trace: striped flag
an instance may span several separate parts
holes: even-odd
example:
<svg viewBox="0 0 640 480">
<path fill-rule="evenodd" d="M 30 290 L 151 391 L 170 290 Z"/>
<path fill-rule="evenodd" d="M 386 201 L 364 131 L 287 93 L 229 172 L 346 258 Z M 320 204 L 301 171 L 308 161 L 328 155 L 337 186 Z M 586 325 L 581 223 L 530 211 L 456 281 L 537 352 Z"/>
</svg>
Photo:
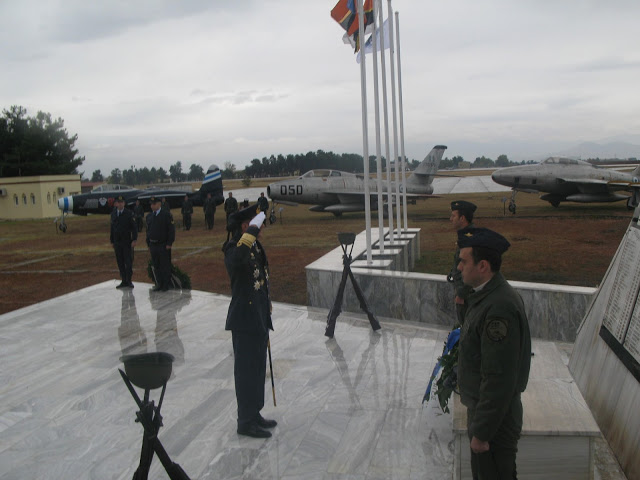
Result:
<svg viewBox="0 0 640 480">
<path fill-rule="evenodd" d="M 359 41 L 359 21 L 355 4 L 355 0 L 339 0 L 331 11 L 331 17 L 342 26 L 346 33 L 342 40 L 347 39 L 344 43 L 349 43 L 354 46 L 355 52 L 358 52 L 360 48 Z M 373 0 L 364 0 L 363 8 L 365 17 L 364 22 L 365 27 L 373 23 L 374 18 L 373 5 Z"/>
</svg>

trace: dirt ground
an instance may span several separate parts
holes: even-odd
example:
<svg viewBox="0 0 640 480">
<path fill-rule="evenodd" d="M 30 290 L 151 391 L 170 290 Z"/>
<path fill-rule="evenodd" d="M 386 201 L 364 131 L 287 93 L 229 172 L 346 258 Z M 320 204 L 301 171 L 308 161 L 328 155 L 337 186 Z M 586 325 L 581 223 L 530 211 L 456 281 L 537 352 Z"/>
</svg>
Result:
<svg viewBox="0 0 640 480">
<path fill-rule="evenodd" d="M 409 206 L 409 227 L 421 227 L 422 256 L 416 271 L 446 275 L 450 269 L 456 237 L 449 223 L 449 202 L 463 198 L 479 205 L 475 224 L 500 231 L 513 244 L 505 255 L 502 269 L 507 279 L 597 287 L 631 219 L 631 214 L 622 203 L 602 205 L 563 205 L 556 209 L 532 195 L 519 195 L 518 215 L 504 214 L 503 196 L 496 194 L 469 194 L 452 197 L 447 195 Z M 0 314 L 30 305 L 118 277 L 117 265 L 109 241 L 109 216 L 95 216 L 67 218 L 68 230 L 65 235 L 57 231 L 53 219 L 21 221 L 0 221 Z M 286 207 L 279 214 L 278 222 L 264 231 L 263 240 L 270 263 L 272 300 L 296 304 L 307 304 L 305 266 L 337 246 L 337 232 L 361 232 L 364 228 L 364 213 L 346 214 L 339 218 L 326 214 L 309 212 L 305 206 Z M 193 289 L 224 294 L 231 293 L 220 247 L 225 239 L 223 212 L 218 208 L 214 230 L 205 230 L 202 211 L 195 211 L 192 228 L 188 233 L 180 228 L 179 212 L 175 212 L 178 227 L 173 252 L 173 262 L 190 276 Z M 135 254 L 133 283 L 150 282 L 145 271 L 149 256 L 142 236 Z M 372 227 L 377 229 L 377 214 L 373 214 Z"/>
</svg>

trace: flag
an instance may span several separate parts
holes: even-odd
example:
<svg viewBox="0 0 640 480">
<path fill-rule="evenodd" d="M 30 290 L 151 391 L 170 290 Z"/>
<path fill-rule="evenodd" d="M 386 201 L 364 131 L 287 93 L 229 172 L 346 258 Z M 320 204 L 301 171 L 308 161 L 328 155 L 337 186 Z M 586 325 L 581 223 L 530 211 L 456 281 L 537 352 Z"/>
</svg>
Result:
<svg viewBox="0 0 640 480">
<path fill-rule="evenodd" d="M 369 37 L 365 43 L 363 50 L 358 52 L 356 60 L 360 64 L 362 51 L 364 54 L 373 53 L 373 34 L 369 36 Z M 383 39 L 384 41 L 384 48 L 390 48 L 390 43 L 388 23 L 388 17 L 383 23 L 383 28 L 382 28 L 384 35 Z M 379 53 L 382 49 L 381 45 L 382 45 L 380 37 L 380 27 L 376 31 L 376 48 Z"/>
<path fill-rule="evenodd" d="M 342 37 L 349 39 L 344 43 L 349 43 L 354 46 L 355 52 L 359 51 L 359 23 L 355 0 L 339 0 L 331 11 L 331 17 L 340 24 L 343 29 L 346 30 L 346 37 Z M 365 17 L 364 22 L 365 27 L 373 23 L 374 16 L 373 7 L 373 0 L 364 0 L 363 8 Z"/>
</svg>

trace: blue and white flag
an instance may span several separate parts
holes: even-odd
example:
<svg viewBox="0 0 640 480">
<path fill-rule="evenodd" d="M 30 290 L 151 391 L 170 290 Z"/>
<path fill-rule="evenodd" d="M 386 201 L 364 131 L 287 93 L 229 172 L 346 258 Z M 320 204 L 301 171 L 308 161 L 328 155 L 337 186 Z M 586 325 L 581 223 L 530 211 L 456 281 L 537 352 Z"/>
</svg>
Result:
<svg viewBox="0 0 640 480">
<path fill-rule="evenodd" d="M 384 41 L 384 49 L 389 48 L 390 46 L 389 30 L 388 25 L 388 17 L 383 23 L 382 29 L 378 28 L 376 31 L 376 48 L 379 53 L 382 49 L 382 42 L 380 36 L 381 29 L 384 33 L 383 39 Z M 363 51 L 366 53 L 373 53 L 373 35 L 370 35 L 365 44 Z M 356 59 L 358 64 L 360 63 L 361 59 L 361 51 L 358 51 Z"/>
</svg>

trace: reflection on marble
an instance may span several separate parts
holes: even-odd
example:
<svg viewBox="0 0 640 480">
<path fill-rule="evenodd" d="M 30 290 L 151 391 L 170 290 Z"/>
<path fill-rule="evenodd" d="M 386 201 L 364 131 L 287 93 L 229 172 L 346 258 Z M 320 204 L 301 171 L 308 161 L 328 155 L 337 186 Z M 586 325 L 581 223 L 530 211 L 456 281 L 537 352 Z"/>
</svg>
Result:
<svg viewBox="0 0 640 480">
<path fill-rule="evenodd" d="M 279 422 L 271 439 L 263 440 L 237 436 L 231 334 L 223 330 L 230 297 L 195 291 L 150 293 L 144 284 L 137 283 L 135 290 L 116 290 L 113 280 L 55 299 L 0 316 L 2 368 L 0 372 L 0 479 L 131 479 L 139 459 L 143 430 L 135 420 L 136 406 L 119 375 L 120 355 L 164 350 L 177 357 L 162 406 L 163 424 L 158 436 L 173 461 L 181 465 L 192 479 L 399 479 L 451 478 L 453 466 L 453 436 L 451 415 L 443 415 L 436 403 L 420 404 L 429 375 L 442 348 L 447 331 L 407 322 L 382 322 L 382 331 L 372 332 L 365 316 L 345 314 L 339 316 L 334 340 L 324 337 L 327 311 L 283 304 L 274 304 L 274 331 L 271 338 L 277 407 L 272 405 L 270 380 L 266 386 L 266 406 L 262 414 Z M 154 458 L 149 478 L 168 479 L 159 461 Z M 150 398 L 157 400 L 161 390 L 153 390 Z"/>
<path fill-rule="evenodd" d="M 411 256 L 406 252 L 415 252 L 415 245 L 419 243 L 419 231 L 401 235 L 412 239 L 396 241 L 395 245 L 402 245 L 405 250 L 403 261 L 394 261 L 392 269 L 381 268 L 377 265 L 368 266 L 363 258 L 366 247 L 363 232 L 357 235 L 354 245 L 352 271 L 366 298 L 370 309 L 377 316 L 418 322 L 447 327 L 454 325 L 455 317 L 452 287 L 443 275 L 413 273 L 398 268 L 404 261 L 411 262 Z M 555 285 L 512 281 L 511 283 L 522 296 L 528 316 L 532 337 L 556 341 L 574 341 L 580 323 L 588 308 L 596 289 L 584 287 Z M 308 306 L 330 309 L 334 302 L 342 271 L 342 253 L 339 247 L 306 267 L 307 279 Z M 343 312 L 361 313 L 360 304 L 349 281 L 344 293 Z M 376 243 L 377 235 L 372 242 Z"/>
</svg>

